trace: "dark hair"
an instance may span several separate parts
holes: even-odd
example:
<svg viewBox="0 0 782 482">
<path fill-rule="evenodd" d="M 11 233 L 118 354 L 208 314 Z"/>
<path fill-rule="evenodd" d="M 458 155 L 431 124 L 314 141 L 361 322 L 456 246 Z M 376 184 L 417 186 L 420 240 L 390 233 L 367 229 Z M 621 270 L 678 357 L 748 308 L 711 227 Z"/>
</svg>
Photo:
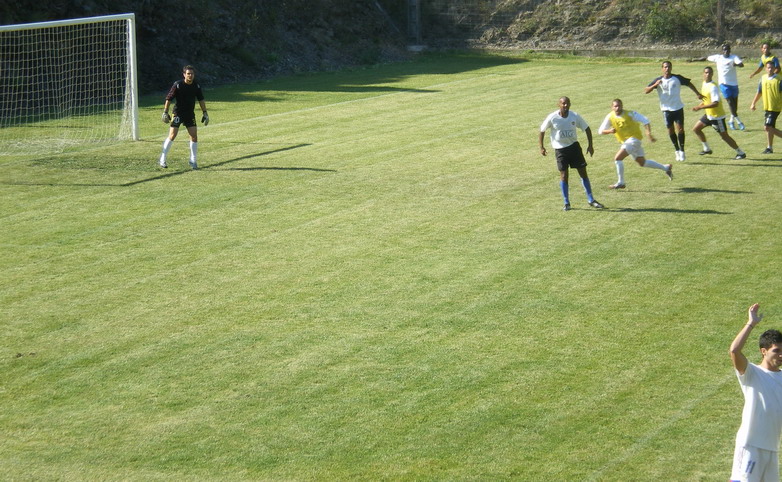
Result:
<svg viewBox="0 0 782 482">
<path fill-rule="evenodd" d="M 187 71 L 187 70 L 191 70 L 194 72 L 195 72 L 195 68 L 191 65 L 188 64 L 183 67 L 182 70 L 183 73 Z"/>
<path fill-rule="evenodd" d="M 760 337 L 759 342 L 759 347 L 762 348 L 769 349 L 774 344 L 782 346 L 782 332 L 775 329 L 769 329 L 763 333 Z"/>
<path fill-rule="evenodd" d="M 709 66 L 707 66 L 703 69 L 706 70 L 710 71 L 709 72 L 713 74 L 713 68 Z"/>
</svg>

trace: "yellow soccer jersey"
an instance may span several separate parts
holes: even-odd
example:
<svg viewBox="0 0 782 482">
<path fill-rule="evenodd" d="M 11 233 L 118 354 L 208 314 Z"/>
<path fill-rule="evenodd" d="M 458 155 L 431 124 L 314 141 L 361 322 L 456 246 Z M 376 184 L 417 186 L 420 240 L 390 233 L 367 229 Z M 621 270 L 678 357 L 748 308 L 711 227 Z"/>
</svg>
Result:
<svg viewBox="0 0 782 482">
<path fill-rule="evenodd" d="M 709 119 L 716 119 L 725 117 L 725 111 L 719 95 L 719 90 L 714 82 L 703 82 L 700 93 L 705 97 L 702 101 L 704 105 L 712 104 L 715 100 L 719 102 L 716 107 L 705 109 L 706 114 Z"/>
<path fill-rule="evenodd" d="M 610 115 L 610 122 L 613 128 L 616 130 L 615 135 L 618 140 L 622 143 L 630 137 L 634 137 L 638 139 L 643 139 L 641 124 L 637 119 L 634 111 L 623 111 L 621 115 L 617 116 L 613 111 Z"/>
<path fill-rule="evenodd" d="M 782 83 L 778 74 L 770 77 L 766 74 L 764 74 L 761 80 L 761 87 L 764 111 L 782 112 Z"/>
</svg>

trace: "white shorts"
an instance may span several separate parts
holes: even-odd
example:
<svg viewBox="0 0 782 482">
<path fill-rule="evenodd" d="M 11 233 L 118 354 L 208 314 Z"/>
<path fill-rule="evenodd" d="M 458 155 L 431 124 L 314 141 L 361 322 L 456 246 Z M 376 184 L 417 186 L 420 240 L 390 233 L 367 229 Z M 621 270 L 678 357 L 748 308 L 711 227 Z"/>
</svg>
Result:
<svg viewBox="0 0 782 482">
<path fill-rule="evenodd" d="M 779 482 L 779 469 L 778 452 L 766 450 L 750 446 L 736 446 L 734 454 L 734 459 L 731 477 L 731 481 L 750 482 Z"/>
<path fill-rule="evenodd" d="M 645 152 L 639 139 L 631 137 L 624 141 L 621 147 L 623 149 L 631 156 L 634 158 L 645 157 Z"/>
</svg>

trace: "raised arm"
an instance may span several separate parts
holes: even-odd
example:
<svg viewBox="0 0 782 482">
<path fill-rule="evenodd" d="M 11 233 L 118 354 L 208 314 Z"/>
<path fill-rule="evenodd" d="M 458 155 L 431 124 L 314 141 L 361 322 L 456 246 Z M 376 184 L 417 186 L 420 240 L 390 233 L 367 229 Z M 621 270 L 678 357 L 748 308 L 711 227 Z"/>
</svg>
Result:
<svg viewBox="0 0 782 482">
<path fill-rule="evenodd" d="M 758 313 L 759 308 L 759 304 L 755 303 L 748 309 L 748 320 L 736 336 L 730 346 L 729 351 L 732 363 L 737 372 L 742 375 L 745 373 L 749 362 L 743 353 L 743 349 L 750 334 L 753 328 L 762 320 L 763 316 Z"/>
</svg>

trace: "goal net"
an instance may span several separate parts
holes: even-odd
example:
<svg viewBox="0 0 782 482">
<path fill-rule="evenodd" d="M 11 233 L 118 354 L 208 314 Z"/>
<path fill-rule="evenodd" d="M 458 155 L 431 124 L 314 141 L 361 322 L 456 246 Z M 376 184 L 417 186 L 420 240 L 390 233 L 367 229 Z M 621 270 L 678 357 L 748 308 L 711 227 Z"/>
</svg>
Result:
<svg viewBox="0 0 782 482">
<path fill-rule="evenodd" d="M 135 14 L 124 14 L 49 22 L 0 26 L 0 155 L 51 152 L 55 153 L 96 143 L 124 140 L 138 140 L 138 95 L 135 50 Z"/>
</svg>

